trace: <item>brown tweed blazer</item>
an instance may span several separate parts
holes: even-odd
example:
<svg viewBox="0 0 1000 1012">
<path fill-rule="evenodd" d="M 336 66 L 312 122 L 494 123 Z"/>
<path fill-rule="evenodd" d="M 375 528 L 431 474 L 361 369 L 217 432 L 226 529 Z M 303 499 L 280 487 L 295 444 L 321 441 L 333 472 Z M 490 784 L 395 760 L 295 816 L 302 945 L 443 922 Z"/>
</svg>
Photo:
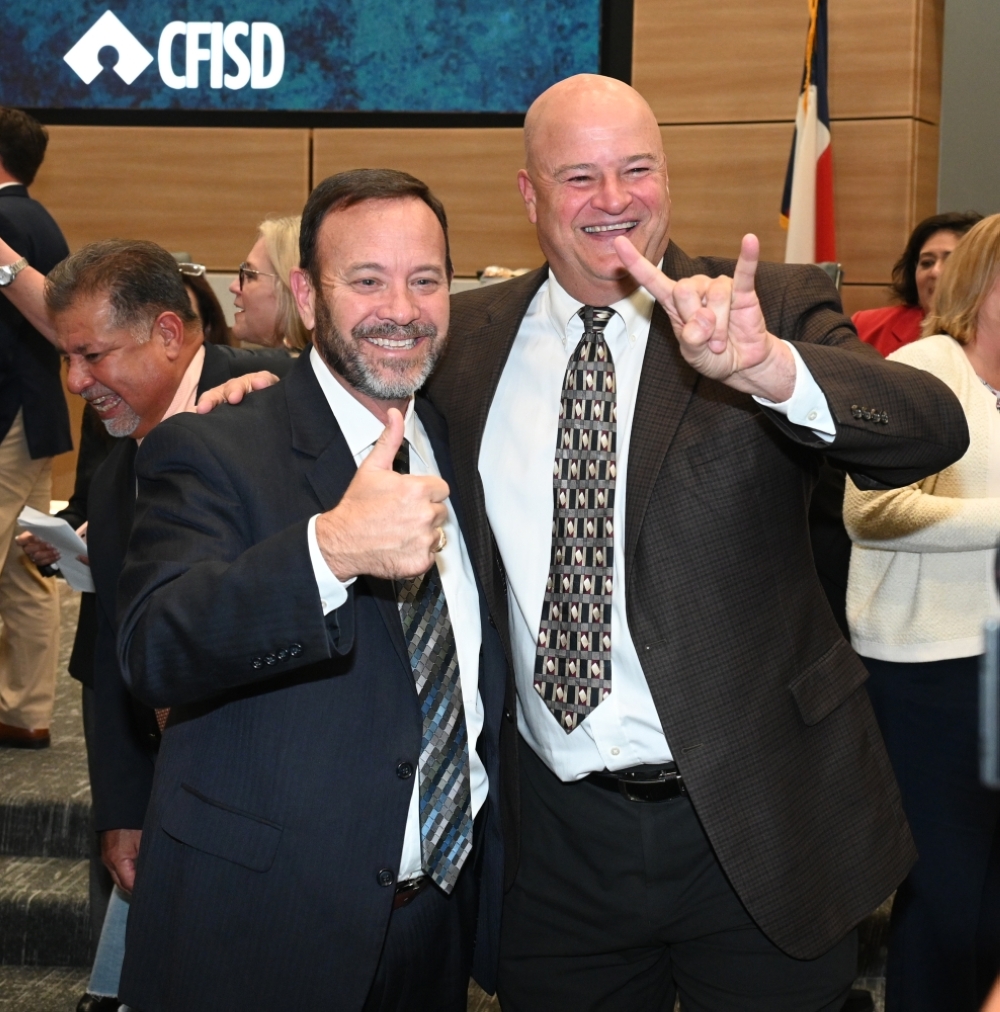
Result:
<svg viewBox="0 0 1000 1012">
<path fill-rule="evenodd" d="M 794 342 L 826 395 L 838 429 L 831 446 L 756 404 L 751 397 L 699 376 L 682 360 L 666 314 L 656 306 L 635 407 L 630 453 L 624 551 L 629 625 L 666 736 L 718 858 L 750 914 L 776 945 L 797 958 L 816 958 L 878 905 L 904 877 L 916 856 L 897 788 L 863 684 L 867 672 L 836 626 L 813 565 L 806 514 L 823 453 L 864 488 L 897 487 L 939 470 L 962 455 L 969 439 L 962 410 L 948 389 L 931 375 L 888 362 L 858 340 L 827 277 L 815 268 L 761 263 L 756 286 L 770 332 Z M 465 535 L 494 616 L 506 616 L 503 567 L 489 528 L 477 461 L 490 403 L 523 314 L 548 272 L 544 267 L 526 276 L 453 298 L 450 346 L 428 390 L 448 421 L 453 459 L 466 517 Z M 516 872 L 518 810 L 514 684 L 510 680 L 502 751 L 508 885 Z M 671 243 L 664 262 L 669 277 L 732 274 L 734 261 L 712 258 L 691 259 Z M 887 414 L 887 423 L 853 417 L 852 404 Z M 510 657 L 508 629 L 500 630 Z"/>
</svg>

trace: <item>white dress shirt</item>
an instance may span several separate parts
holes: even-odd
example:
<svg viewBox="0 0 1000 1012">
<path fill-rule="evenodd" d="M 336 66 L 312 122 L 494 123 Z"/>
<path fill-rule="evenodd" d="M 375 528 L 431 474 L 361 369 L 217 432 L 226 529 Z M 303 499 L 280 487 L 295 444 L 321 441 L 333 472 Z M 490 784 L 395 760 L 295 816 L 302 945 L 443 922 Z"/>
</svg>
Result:
<svg viewBox="0 0 1000 1012">
<path fill-rule="evenodd" d="M 510 627 L 519 702 L 518 730 L 551 770 L 564 781 L 577 780 L 594 771 L 670 761 L 672 757 L 630 633 L 626 614 L 624 556 L 628 461 L 635 403 L 655 300 L 642 288 L 610 307 L 616 312 L 603 332 L 615 364 L 617 395 L 617 472 L 614 514 L 615 540 L 611 626 L 612 691 L 569 735 L 560 726 L 533 685 L 537 637 L 550 564 L 553 508 L 553 465 L 563 380 L 569 361 L 584 331 L 579 302 L 573 299 L 550 273 L 526 311 L 497 388 L 484 432 L 478 464 L 483 483 L 487 513 L 507 574 Z M 797 363 L 793 397 L 779 405 L 760 400 L 830 442 L 836 430 L 826 399 L 796 350 L 790 346 Z"/>
<path fill-rule="evenodd" d="M 478 686 L 480 652 L 482 639 L 478 592 L 471 560 L 449 498 L 445 503 L 449 515 L 443 527 L 447 545 L 435 556 L 455 638 L 468 739 L 472 818 L 476 816 L 488 795 L 488 781 L 485 768 L 475 748 L 484 723 L 483 705 Z M 357 465 L 366 458 L 384 429 L 384 424 L 352 395 L 331 373 L 318 354 L 310 350 L 311 365 Z M 349 582 L 343 584 L 329 569 L 319 548 L 315 530 L 318 514 L 311 518 L 308 527 L 308 546 L 324 615 L 338 608 L 347 600 Z M 403 881 L 419 876 L 422 872 L 419 808 L 419 774 L 414 781 L 397 879 Z M 410 474 L 440 476 L 430 441 L 416 413 L 412 398 L 404 418 L 404 434 L 410 445 Z"/>
</svg>

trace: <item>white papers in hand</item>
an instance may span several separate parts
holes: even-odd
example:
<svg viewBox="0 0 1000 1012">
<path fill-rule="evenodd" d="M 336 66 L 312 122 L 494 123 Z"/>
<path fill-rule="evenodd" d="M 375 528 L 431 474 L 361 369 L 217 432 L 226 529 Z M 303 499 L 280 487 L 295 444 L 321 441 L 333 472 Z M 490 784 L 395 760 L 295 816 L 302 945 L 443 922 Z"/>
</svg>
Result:
<svg viewBox="0 0 1000 1012">
<path fill-rule="evenodd" d="M 78 591 L 94 592 L 94 585 L 89 565 L 78 560 L 77 555 L 87 556 L 87 545 L 69 524 L 63 519 L 52 516 L 26 505 L 17 519 L 20 527 L 55 547 L 60 552 L 60 559 L 56 564 L 71 587 Z"/>
</svg>

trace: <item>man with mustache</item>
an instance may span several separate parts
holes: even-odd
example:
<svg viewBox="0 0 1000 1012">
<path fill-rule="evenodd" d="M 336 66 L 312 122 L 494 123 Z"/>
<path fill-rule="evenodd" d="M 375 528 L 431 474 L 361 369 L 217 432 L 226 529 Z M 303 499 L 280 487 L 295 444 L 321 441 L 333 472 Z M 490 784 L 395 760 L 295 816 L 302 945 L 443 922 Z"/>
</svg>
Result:
<svg viewBox="0 0 1000 1012">
<path fill-rule="evenodd" d="M 175 261 L 167 251 L 150 242 L 113 240 L 89 244 L 54 267 L 46 278 L 29 266 L 3 291 L 45 337 L 59 348 L 68 365 L 67 386 L 93 406 L 109 434 L 119 439 L 91 479 L 86 500 L 88 556 L 95 585 L 96 621 L 82 621 L 74 648 L 91 674 L 92 684 L 83 686 L 83 703 L 95 828 L 100 836 L 101 856 L 121 892 L 115 897 L 105 934 L 124 921 L 123 905 L 132 888 L 142 826 L 149 797 L 160 730 L 154 712 L 132 699 L 121 677 L 115 646 L 117 627 L 117 587 L 135 508 L 134 460 L 138 444 L 164 417 L 194 409 L 197 395 L 234 377 L 266 365 L 276 373 L 285 373 L 291 361 L 283 353 L 255 353 L 206 343 Z M 81 998 L 80 1009 L 115 1008 L 117 967 L 113 958 L 110 967 L 94 975 L 95 991 Z M 57 560 L 58 552 L 27 533 L 17 540 L 39 565 Z M 0 263 L 16 258 L 16 252 L 0 243 Z"/>
<path fill-rule="evenodd" d="M 425 185 L 405 173 L 359 169 L 321 181 L 302 212 L 301 267 L 291 275 L 298 308 L 315 339 L 283 383 L 209 417 L 178 416 L 151 434 L 137 457 L 139 492 L 135 525 L 121 584 L 120 658 L 131 690 L 151 707 L 171 707 L 144 832 L 120 997 L 141 1012 L 257 1007 L 464 1011 L 470 967 L 489 990 L 494 984 L 502 871 L 497 760 L 507 663 L 464 543 L 441 419 L 414 391 L 425 381 L 446 344 L 451 273 L 444 210 Z"/>
</svg>

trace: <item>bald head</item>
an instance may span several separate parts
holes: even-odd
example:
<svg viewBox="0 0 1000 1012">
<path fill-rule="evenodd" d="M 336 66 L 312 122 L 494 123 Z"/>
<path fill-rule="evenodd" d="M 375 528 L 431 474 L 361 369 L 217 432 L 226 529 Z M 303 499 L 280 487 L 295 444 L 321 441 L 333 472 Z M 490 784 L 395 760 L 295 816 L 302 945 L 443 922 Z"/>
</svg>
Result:
<svg viewBox="0 0 1000 1012">
<path fill-rule="evenodd" d="M 601 126 L 620 126 L 623 120 L 628 122 L 628 128 L 647 138 L 651 151 L 663 155 L 662 142 L 655 116 L 645 99 L 633 88 L 617 79 L 591 74 L 582 74 L 561 80 L 537 97 L 526 114 L 524 128 L 525 158 L 529 171 L 563 135 L 592 131 Z"/>
<path fill-rule="evenodd" d="M 557 279 L 570 294 L 587 304 L 608 305 L 628 295 L 636 287 L 611 245 L 617 236 L 626 235 L 637 249 L 655 263 L 661 258 L 668 242 L 669 212 L 666 165 L 659 128 L 651 108 L 637 91 L 616 79 L 594 75 L 578 75 L 556 83 L 535 100 L 525 118 L 526 168 L 519 173 L 519 185 L 531 221 L 536 224 L 539 242 Z"/>
</svg>

